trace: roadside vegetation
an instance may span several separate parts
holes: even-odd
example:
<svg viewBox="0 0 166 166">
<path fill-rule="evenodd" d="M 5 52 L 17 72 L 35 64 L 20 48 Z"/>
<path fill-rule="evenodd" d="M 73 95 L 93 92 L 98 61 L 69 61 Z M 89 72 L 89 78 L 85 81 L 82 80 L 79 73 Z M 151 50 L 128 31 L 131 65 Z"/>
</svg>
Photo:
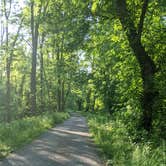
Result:
<svg viewBox="0 0 166 166">
<path fill-rule="evenodd" d="M 68 113 L 48 112 L 46 113 L 44 113 L 41 115 L 33 117 L 26 117 L 20 120 L 16 120 L 10 123 L 1 123 L 0 126 L 0 158 L 3 158 L 9 154 L 9 153 L 14 151 L 20 147 L 30 142 L 36 138 L 42 133 L 48 129 L 52 127 L 56 124 L 62 122 L 69 117 L 69 114 Z"/>
<path fill-rule="evenodd" d="M 146 137 L 140 137 L 140 135 L 133 135 L 138 133 L 136 132 L 131 135 L 128 126 L 121 121 L 114 119 L 109 115 L 105 113 L 98 113 L 96 114 L 89 114 L 87 115 L 89 127 L 90 127 L 90 131 L 96 144 L 98 145 L 108 166 L 160 166 L 164 166 L 165 164 L 165 145 L 164 140 L 157 140 L 152 138 L 149 140 L 146 139 Z M 137 136 L 137 139 L 142 139 L 139 143 L 136 139 Z"/>
<path fill-rule="evenodd" d="M 1 0 L 0 3 L 0 150 L 0 155 L 4 156 L 18 147 L 35 137 L 61 119 L 67 116 L 66 110 L 75 110 L 84 111 L 88 114 L 90 127 L 97 144 L 101 147 L 108 158 L 108 163 L 117 166 L 131 166 L 140 165 L 153 166 L 166 165 L 165 153 L 166 127 L 165 123 L 166 101 L 166 46 L 165 42 L 166 36 L 166 4 L 164 0 L 70 0 Z M 45 113 L 50 110 L 54 110 L 59 113 Z"/>
</svg>

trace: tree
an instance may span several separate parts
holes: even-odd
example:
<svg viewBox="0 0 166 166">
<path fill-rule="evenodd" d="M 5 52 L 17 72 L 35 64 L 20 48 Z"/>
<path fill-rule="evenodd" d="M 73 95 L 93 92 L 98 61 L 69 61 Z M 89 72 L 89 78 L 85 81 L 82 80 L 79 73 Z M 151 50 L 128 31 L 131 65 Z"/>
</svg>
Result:
<svg viewBox="0 0 166 166">
<path fill-rule="evenodd" d="M 36 109 L 36 75 L 37 57 L 38 41 L 39 33 L 39 27 L 41 23 L 41 18 L 45 16 L 46 12 L 49 2 L 43 3 L 43 1 L 36 3 L 36 4 L 38 7 L 38 9 L 35 9 L 35 1 L 31 1 L 30 5 L 31 11 L 31 26 L 32 44 L 32 60 L 31 77 L 31 110 L 32 114 L 34 114 Z M 37 12 L 37 16 L 34 15 L 35 10 L 39 10 Z"/>
<path fill-rule="evenodd" d="M 145 49 L 141 40 L 143 29 L 144 22 L 149 2 L 148 0 L 144 0 L 143 4 L 142 2 L 142 7 L 140 16 L 138 26 L 135 25 L 136 21 L 132 17 L 131 9 L 132 7 L 130 3 L 128 1 L 124 0 L 118 0 L 114 1 L 109 1 L 111 2 L 103 1 L 101 2 L 105 15 L 103 15 L 103 17 L 107 19 L 111 19 L 110 13 L 108 13 L 109 9 L 113 10 L 112 14 L 114 17 L 119 19 L 123 28 L 123 29 L 126 33 L 128 40 L 129 44 L 135 55 L 137 59 L 141 69 L 141 73 L 143 82 L 143 91 L 141 103 L 142 103 L 143 113 L 143 126 L 149 133 L 153 125 L 152 124 L 153 105 L 155 97 L 158 93 L 155 88 L 154 83 L 154 76 L 157 70 L 156 71 L 156 66 L 154 62 L 148 53 Z M 97 7 L 97 2 L 95 2 L 93 6 L 93 10 L 95 11 Z M 102 16 L 102 12 L 99 13 L 101 14 L 101 18 Z"/>
<path fill-rule="evenodd" d="M 21 28 L 22 28 L 23 18 L 21 18 L 21 20 L 19 24 L 19 26 L 15 35 L 12 42 L 11 38 L 10 40 L 9 37 L 9 23 L 11 15 L 13 18 L 13 15 L 11 7 L 14 4 L 11 0 L 9 1 L 4 0 L 2 5 L 3 7 L 2 11 L 4 12 L 5 22 L 5 44 L 6 62 L 6 110 L 7 112 L 6 117 L 6 121 L 9 122 L 10 122 L 11 118 L 11 80 L 11 66 L 13 58 L 14 51 L 16 44 L 16 43 L 18 39 Z M 3 42 L 3 37 L 1 43 L 2 44 Z M 15 17 L 16 21 L 18 20 Z"/>
</svg>

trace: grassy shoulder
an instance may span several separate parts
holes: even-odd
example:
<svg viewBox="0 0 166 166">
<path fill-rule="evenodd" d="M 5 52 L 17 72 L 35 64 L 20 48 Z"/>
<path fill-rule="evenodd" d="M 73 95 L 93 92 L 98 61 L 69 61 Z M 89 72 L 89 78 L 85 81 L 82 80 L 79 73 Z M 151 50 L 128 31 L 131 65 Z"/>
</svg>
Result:
<svg viewBox="0 0 166 166">
<path fill-rule="evenodd" d="M 100 148 L 107 163 L 106 165 L 109 166 L 160 166 L 164 165 L 165 161 L 165 157 L 164 159 L 165 153 L 165 145 L 164 141 L 162 141 L 156 146 L 154 146 L 154 143 L 145 141 L 141 141 L 141 143 L 137 143 L 133 142 L 132 137 L 128 132 L 126 126 L 120 121 L 116 121 L 110 118 L 110 116 L 106 114 L 88 114 L 90 113 L 86 114 L 90 131 L 93 137 L 95 142 L 99 147 Z"/>
<path fill-rule="evenodd" d="M 6 156 L 13 151 L 26 144 L 30 142 L 35 138 L 41 134 L 43 132 L 52 127 L 56 124 L 62 122 L 66 119 L 69 118 L 69 114 L 67 113 L 60 113 L 56 112 L 52 113 L 48 112 L 44 114 L 39 116 L 29 117 L 19 120 L 14 121 L 8 124 L 0 124 L 0 159 L 4 158 Z"/>
</svg>

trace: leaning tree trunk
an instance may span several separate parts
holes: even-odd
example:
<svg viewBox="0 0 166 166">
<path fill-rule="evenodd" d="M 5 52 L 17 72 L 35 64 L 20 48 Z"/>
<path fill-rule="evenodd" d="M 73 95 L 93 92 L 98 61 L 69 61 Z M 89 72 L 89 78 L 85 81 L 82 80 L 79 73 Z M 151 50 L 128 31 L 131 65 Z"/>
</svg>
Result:
<svg viewBox="0 0 166 166">
<path fill-rule="evenodd" d="M 142 32 L 145 15 L 148 5 L 148 0 L 145 0 L 143 5 L 142 12 L 139 25 L 138 30 L 136 28 L 129 12 L 126 5 L 126 0 L 117 0 L 116 3 L 116 9 L 117 15 L 121 23 L 123 28 L 126 32 L 130 47 L 131 47 L 137 59 L 141 69 L 141 74 L 143 82 L 143 93 L 141 103 L 142 103 L 143 113 L 143 126 L 149 133 L 152 127 L 152 121 L 153 105 L 154 99 L 157 93 L 156 92 L 154 85 L 154 75 L 156 71 L 154 62 L 153 61 L 145 50 L 145 47 L 142 45 L 141 40 L 141 34 Z"/>
<path fill-rule="evenodd" d="M 133 42 L 129 40 L 130 45 L 134 52 L 139 63 L 141 70 L 141 74 L 143 82 L 143 93 L 141 103 L 142 103 L 143 113 L 143 125 L 145 129 L 149 132 L 151 130 L 152 126 L 152 119 L 153 107 L 154 99 L 156 95 L 156 91 L 154 85 L 154 84 L 155 65 L 145 50 L 140 41 L 137 42 L 133 44 Z"/>
</svg>

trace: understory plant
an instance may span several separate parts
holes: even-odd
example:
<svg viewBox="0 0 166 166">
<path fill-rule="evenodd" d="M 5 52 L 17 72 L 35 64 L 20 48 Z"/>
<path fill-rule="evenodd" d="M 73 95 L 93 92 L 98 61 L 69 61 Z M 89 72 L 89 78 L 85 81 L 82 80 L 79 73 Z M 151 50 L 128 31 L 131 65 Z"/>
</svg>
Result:
<svg viewBox="0 0 166 166">
<path fill-rule="evenodd" d="M 165 144 L 164 140 L 161 140 L 157 142 L 152 142 L 155 140 L 149 140 L 149 141 L 142 139 L 142 141 L 140 142 L 134 142 L 133 136 L 129 134 L 126 124 L 123 123 L 123 121 L 119 120 L 112 119 L 109 114 L 90 114 L 87 116 L 90 129 L 90 130 L 95 142 L 99 147 L 104 155 L 105 161 L 106 159 L 107 166 L 160 166 L 164 166 L 165 162 L 166 162 L 164 157 L 165 155 Z"/>
<path fill-rule="evenodd" d="M 52 127 L 56 124 L 61 122 L 69 117 L 69 115 L 68 113 L 60 112 L 62 113 L 56 112 L 47 112 L 42 115 L 30 117 L 27 117 L 20 120 L 16 120 L 10 123 L 1 123 L 0 126 L 0 158 L 2 158 L 6 156 L 11 152 L 17 149 L 21 146 L 31 141 L 38 136 L 43 132 L 48 129 Z"/>
</svg>

